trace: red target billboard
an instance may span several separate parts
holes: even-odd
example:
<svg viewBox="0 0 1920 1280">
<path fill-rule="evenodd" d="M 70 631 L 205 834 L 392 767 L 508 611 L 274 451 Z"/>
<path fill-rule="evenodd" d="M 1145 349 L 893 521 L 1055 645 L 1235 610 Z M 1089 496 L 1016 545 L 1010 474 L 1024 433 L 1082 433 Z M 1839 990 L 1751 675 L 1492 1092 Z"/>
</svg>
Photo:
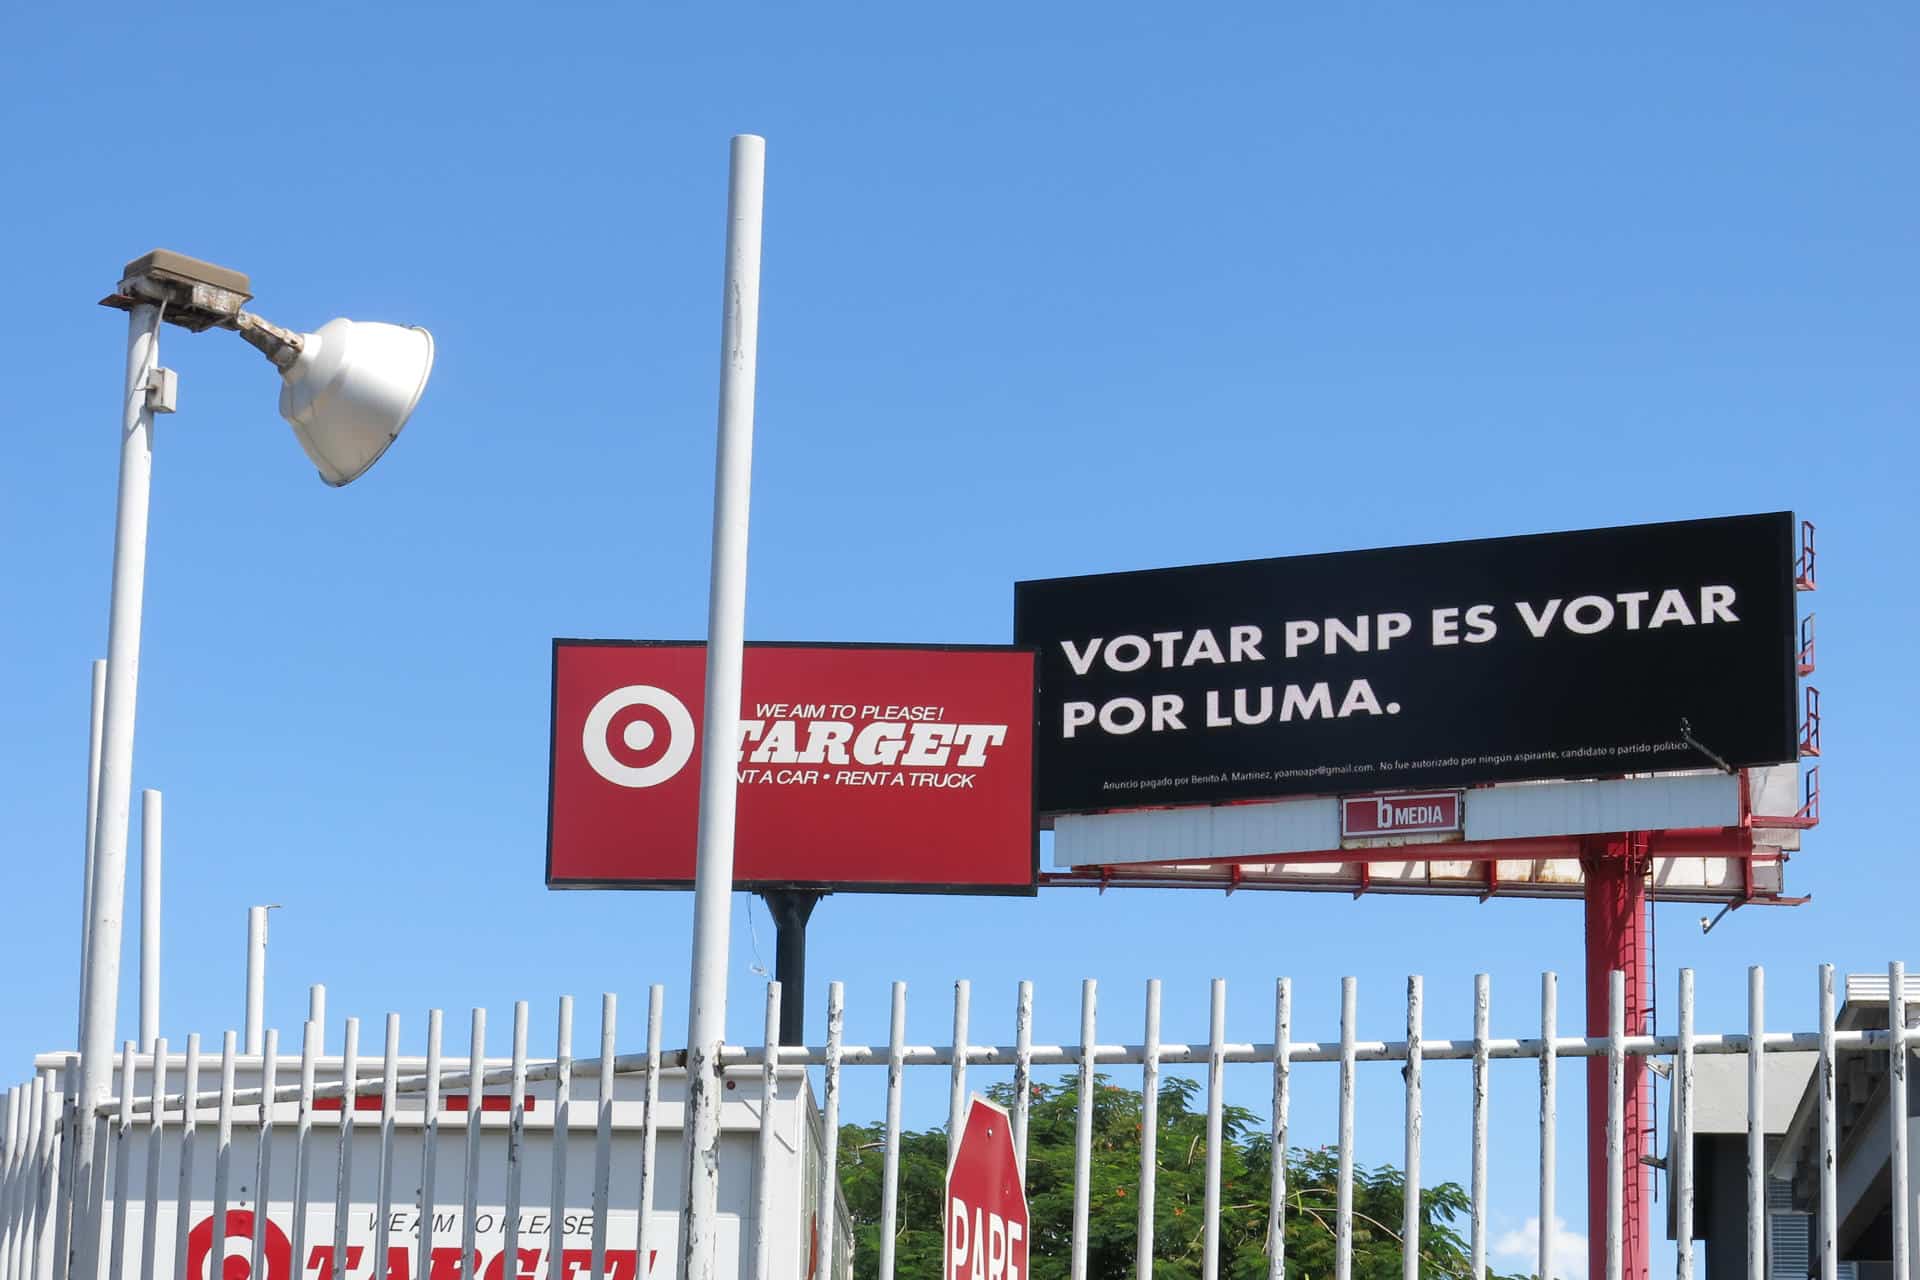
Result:
<svg viewBox="0 0 1920 1280">
<path fill-rule="evenodd" d="M 876 646 L 749 644 L 744 655 L 734 884 L 743 889 L 798 887 L 846 891 L 1032 893 L 1037 881 L 1037 839 L 1033 808 L 1035 654 L 1002 646 Z M 694 875 L 706 646 L 695 642 L 556 640 L 554 644 L 547 880 L 549 888 L 687 888 Z"/>
</svg>

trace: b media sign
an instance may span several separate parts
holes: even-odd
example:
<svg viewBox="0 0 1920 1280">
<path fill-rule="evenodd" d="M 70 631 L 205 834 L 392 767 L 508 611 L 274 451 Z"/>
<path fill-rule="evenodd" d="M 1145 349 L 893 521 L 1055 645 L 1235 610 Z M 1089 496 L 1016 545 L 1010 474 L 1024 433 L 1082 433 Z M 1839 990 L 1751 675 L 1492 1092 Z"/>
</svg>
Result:
<svg viewBox="0 0 1920 1280">
<path fill-rule="evenodd" d="M 1040 652 L 1039 810 L 1052 813 L 1712 767 L 1687 736 L 1735 767 L 1797 759 L 1793 515 L 1767 514 L 1016 583 L 1014 639 Z"/>
<path fill-rule="evenodd" d="M 1038 875 L 1033 805 L 1035 656 L 1007 647 L 876 647 L 749 644 L 745 651 L 738 765 L 735 886 L 744 889 L 787 887 L 857 890 L 1033 893 Z M 695 865 L 706 646 L 696 643 L 556 640 L 554 646 L 547 884 L 551 887 L 690 888 Z"/>
</svg>

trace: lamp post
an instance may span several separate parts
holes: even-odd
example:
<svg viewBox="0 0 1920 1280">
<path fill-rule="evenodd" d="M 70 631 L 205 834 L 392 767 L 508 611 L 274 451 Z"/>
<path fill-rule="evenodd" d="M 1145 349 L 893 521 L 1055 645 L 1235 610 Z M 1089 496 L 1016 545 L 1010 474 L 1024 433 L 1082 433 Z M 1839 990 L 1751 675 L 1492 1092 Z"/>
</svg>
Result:
<svg viewBox="0 0 1920 1280">
<path fill-rule="evenodd" d="M 80 1025 L 80 1073 L 73 1187 L 78 1204 L 98 1203 L 97 1109 L 110 1090 L 118 996 L 141 623 L 144 589 L 154 416 L 176 410 L 177 378 L 158 363 L 162 321 L 196 332 L 218 327 L 235 331 L 266 355 L 283 376 L 279 410 L 328 485 L 348 484 L 379 459 L 405 424 L 426 385 L 434 355 L 431 337 L 422 329 L 334 320 L 311 335 L 286 331 L 242 309 L 252 296 L 246 274 L 158 249 L 128 264 L 117 290 L 101 303 L 129 313 L 101 758 Z M 97 1280 L 99 1234 L 96 1224 L 75 1224 L 68 1258 L 72 1280 Z"/>
<path fill-rule="evenodd" d="M 687 1054 L 687 1114 L 685 1136 L 687 1214 L 683 1245 L 684 1280 L 715 1280 L 722 1047 L 724 1041 L 734 849 L 738 727 L 740 706 L 761 252 L 765 141 L 752 134 L 732 138 L 723 298 L 722 353 L 696 865 Z"/>
</svg>

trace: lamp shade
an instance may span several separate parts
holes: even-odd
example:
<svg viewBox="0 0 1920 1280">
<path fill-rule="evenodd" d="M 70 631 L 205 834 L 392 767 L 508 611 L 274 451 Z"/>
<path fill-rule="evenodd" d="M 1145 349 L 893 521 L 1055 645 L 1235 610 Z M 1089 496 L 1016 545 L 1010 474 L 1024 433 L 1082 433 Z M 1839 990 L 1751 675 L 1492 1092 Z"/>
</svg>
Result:
<svg viewBox="0 0 1920 1280">
<path fill-rule="evenodd" d="M 407 422 L 426 387 L 435 349 L 426 329 L 374 322 L 355 322 L 344 318 L 331 320 L 314 333 L 303 335 L 301 353 L 284 372 L 279 408 L 327 485 L 342 486 L 359 477 L 381 457 Z"/>
</svg>

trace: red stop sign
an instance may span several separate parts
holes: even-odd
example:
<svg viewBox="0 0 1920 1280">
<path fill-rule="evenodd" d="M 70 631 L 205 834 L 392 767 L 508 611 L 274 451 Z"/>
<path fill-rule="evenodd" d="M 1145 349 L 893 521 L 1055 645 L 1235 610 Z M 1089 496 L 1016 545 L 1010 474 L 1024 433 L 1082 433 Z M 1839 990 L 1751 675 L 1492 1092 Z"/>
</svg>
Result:
<svg viewBox="0 0 1920 1280">
<path fill-rule="evenodd" d="M 970 1101 L 962 1131 L 948 1168 L 945 1225 L 946 1280 L 1026 1280 L 1030 1237 L 1028 1205 L 1012 1139 L 1010 1118 L 1005 1110 L 977 1096 Z"/>
</svg>

